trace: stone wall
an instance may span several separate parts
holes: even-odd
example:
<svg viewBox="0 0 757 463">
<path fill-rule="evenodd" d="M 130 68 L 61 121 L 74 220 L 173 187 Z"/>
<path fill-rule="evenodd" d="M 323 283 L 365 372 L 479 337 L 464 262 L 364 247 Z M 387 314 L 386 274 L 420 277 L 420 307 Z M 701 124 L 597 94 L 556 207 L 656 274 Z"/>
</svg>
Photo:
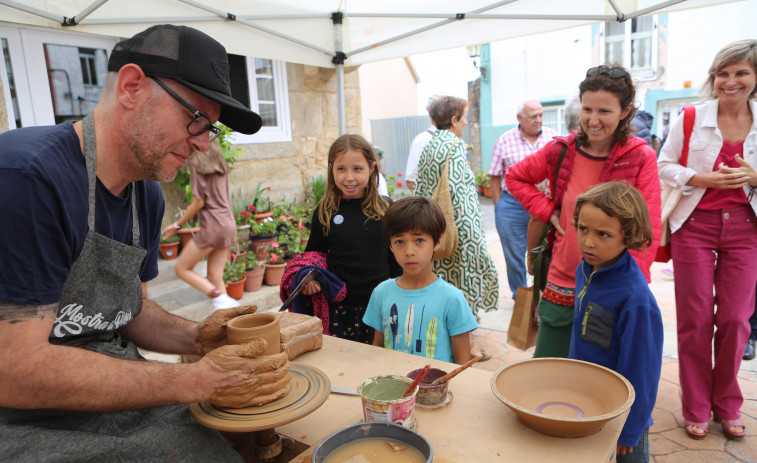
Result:
<svg viewBox="0 0 757 463">
<path fill-rule="evenodd" d="M 301 200 L 311 179 L 319 175 L 326 177 L 328 150 L 332 143 L 338 136 L 338 125 L 336 83 L 336 71 L 331 69 L 287 63 L 287 71 L 292 137 L 292 142 L 238 145 L 244 151 L 229 175 L 229 191 L 234 194 L 240 191 L 252 194 L 258 184 L 272 189 L 265 194 L 274 200 L 285 199 L 290 202 L 293 198 Z M 360 88 L 357 67 L 345 68 L 346 133 L 361 133 L 361 111 Z M 175 221 L 179 207 L 183 208 L 187 205 L 172 183 L 167 182 L 162 185 L 166 201 L 165 225 Z"/>
</svg>

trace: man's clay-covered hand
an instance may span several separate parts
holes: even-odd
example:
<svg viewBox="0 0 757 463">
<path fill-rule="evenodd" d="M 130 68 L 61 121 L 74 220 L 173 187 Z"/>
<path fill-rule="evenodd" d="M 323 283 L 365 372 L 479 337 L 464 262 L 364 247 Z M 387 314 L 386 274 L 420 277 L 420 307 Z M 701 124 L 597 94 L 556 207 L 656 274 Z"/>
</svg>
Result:
<svg viewBox="0 0 757 463">
<path fill-rule="evenodd" d="M 287 393 L 287 385 L 292 377 L 288 374 L 289 363 L 285 352 L 272 355 L 261 355 L 265 350 L 267 344 L 265 340 L 257 339 L 245 344 L 221 346 L 206 355 L 219 367 L 225 370 L 237 370 L 242 373 L 241 384 L 216 389 L 210 398 L 210 402 L 218 406 L 228 408 L 240 408 L 265 404 L 277 399 Z"/>
<path fill-rule="evenodd" d="M 257 305 L 247 305 L 227 309 L 217 310 L 212 313 L 202 324 L 200 328 L 196 343 L 197 350 L 200 355 L 204 355 L 217 348 L 227 344 L 227 340 L 226 325 L 228 321 L 239 316 L 254 313 L 257 309 Z"/>
</svg>

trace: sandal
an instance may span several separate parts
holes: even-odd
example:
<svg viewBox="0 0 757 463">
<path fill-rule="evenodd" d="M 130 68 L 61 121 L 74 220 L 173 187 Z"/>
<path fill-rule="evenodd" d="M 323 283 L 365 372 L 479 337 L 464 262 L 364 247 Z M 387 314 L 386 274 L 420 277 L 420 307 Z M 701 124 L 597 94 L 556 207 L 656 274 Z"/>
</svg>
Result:
<svg viewBox="0 0 757 463">
<path fill-rule="evenodd" d="M 715 415 L 714 420 L 716 422 L 721 423 L 723 433 L 727 438 L 732 439 L 742 439 L 745 437 L 746 431 L 745 425 L 741 419 L 727 420 L 723 420 Z"/>
<path fill-rule="evenodd" d="M 698 423 L 687 420 L 685 420 L 685 430 L 687 435 L 691 438 L 697 440 L 701 440 L 705 438 L 708 432 L 708 423 Z"/>
</svg>

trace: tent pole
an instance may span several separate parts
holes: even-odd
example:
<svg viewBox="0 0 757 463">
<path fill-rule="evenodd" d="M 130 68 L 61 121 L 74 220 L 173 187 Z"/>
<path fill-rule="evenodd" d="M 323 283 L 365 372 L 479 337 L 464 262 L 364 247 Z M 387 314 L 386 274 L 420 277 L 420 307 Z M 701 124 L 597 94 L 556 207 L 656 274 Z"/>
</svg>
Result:
<svg viewBox="0 0 757 463">
<path fill-rule="evenodd" d="M 339 136 L 346 134 L 346 117 L 344 87 L 344 61 L 346 56 L 343 50 L 343 27 L 342 23 L 343 17 L 343 12 L 336 12 L 332 14 L 332 19 L 334 26 L 334 35 L 335 55 L 332 61 L 335 65 L 336 69 L 336 75 L 338 114 L 338 132 Z"/>
<path fill-rule="evenodd" d="M 10 0 L 0 0 L 0 5 L 4 5 L 18 10 L 61 23 L 63 23 L 64 18 L 60 16 L 52 14 L 46 11 L 38 9 Z"/>
</svg>

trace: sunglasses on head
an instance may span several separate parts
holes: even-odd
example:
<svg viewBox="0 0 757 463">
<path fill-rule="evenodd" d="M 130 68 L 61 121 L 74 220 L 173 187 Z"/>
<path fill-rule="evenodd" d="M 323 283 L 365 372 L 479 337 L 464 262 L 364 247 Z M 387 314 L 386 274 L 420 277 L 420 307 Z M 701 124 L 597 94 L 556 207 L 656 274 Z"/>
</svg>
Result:
<svg viewBox="0 0 757 463">
<path fill-rule="evenodd" d="M 606 75 L 612 79 L 627 78 L 627 73 L 623 69 L 619 68 L 610 68 L 604 65 L 600 65 L 602 66 L 593 67 L 586 71 L 586 77 L 598 75 Z"/>
</svg>

